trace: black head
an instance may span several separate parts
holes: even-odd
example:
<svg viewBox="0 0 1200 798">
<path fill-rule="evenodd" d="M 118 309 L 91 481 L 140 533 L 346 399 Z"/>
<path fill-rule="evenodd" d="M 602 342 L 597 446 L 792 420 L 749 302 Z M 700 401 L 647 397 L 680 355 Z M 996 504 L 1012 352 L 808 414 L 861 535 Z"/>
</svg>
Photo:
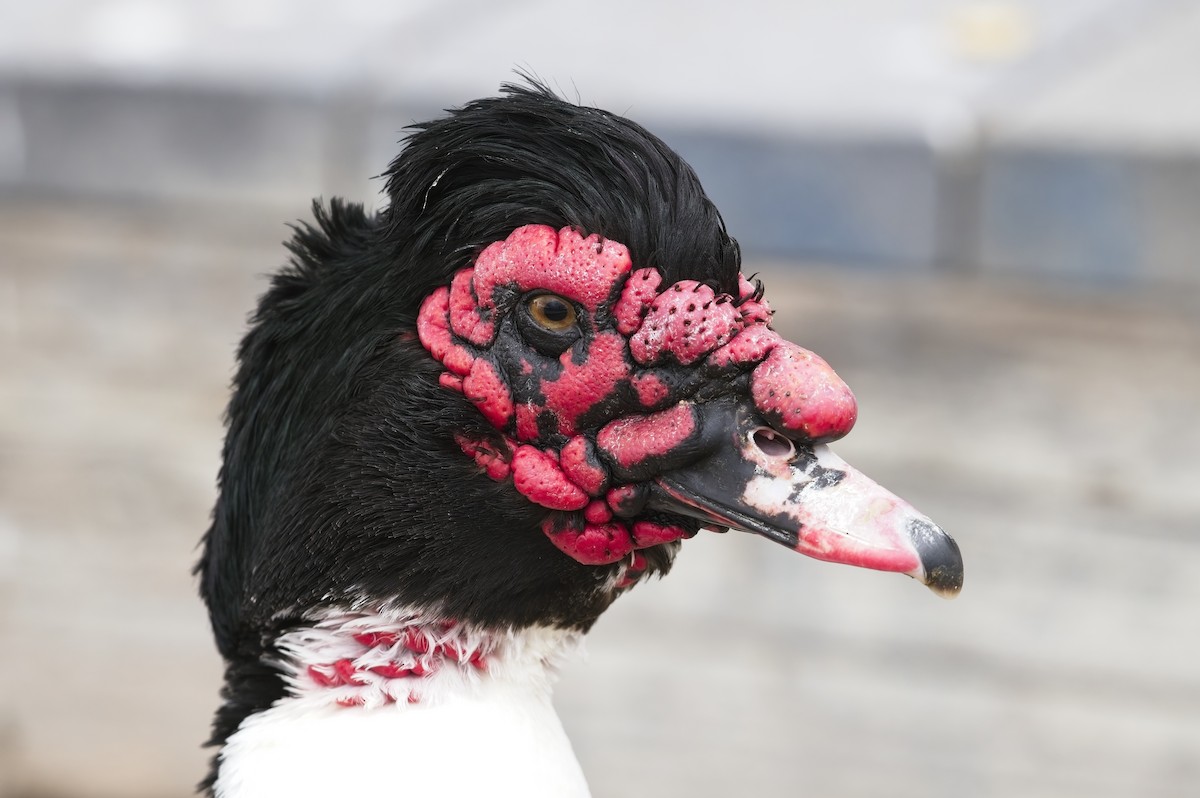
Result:
<svg viewBox="0 0 1200 798">
<path fill-rule="evenodd" d="M 526 224 L 572 227 L 624 242 L 636 263 L 655 266 L 670 280 L 692 277 L 723 291 L 737 291 L 739 252 L 691 169 L 658 139 L 627 119 L 562 101 L 540 85 L 506 87 L 504 96 L 472 103 L 440 120 L 418 126 L 387 173 L 388 208 L 373 216 L 335 199 L 327 209 L 315 204 L 316 224 L 299 226 L 289 246 L 294 255 L 263 297 L 239 353 L 218 501 L 199 569 L 219 646 L 228 659 L 252 656 L 279 627 L 330 601 L 386 601 L 430 607 L 454 616 L 488 623 L 519 624 L 548 621 L 586 628 L 612 597 L 597 587 L 611 579 L 614 566 L 596 569 L 561 556 L 538 530 L 545 510 L 483 474 L 454 441 L 452 430 L 483 437 L 494 432 L 468 400 L 439 386 L 440 367 L 416 338 L 416 320 L 421 301 L 490 244 Z M 650 569 L 667 567 L 666 549 L 651 553 Z"/>
</svg>

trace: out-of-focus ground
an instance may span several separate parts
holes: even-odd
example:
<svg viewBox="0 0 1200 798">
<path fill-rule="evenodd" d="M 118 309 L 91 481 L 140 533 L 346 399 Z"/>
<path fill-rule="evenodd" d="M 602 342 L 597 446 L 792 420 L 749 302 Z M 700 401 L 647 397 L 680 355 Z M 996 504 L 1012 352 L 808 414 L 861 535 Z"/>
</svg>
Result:
<svg viewBox="0 0 1200 798">
<path fill-rule="evenodd" d="M 189 571 L 212 504 L 233 352 L 266 274 L 284 261 L 285 222 L 304 215 L 309 196 L 342 192 L 377 206 L 377 181 L 404 124 L 486 93 L 524 64 L 571 93 L 649 124 L 694 163 L 767 286 L 781 332 L 825 356 L 859 395 L 860 422 L 838 453 L 936 519 L 961 542 L 967 569 L 963 595 L 945 603 L 907 579 L 819 563 L 737 532 L 688 541 L 672 575 L 624 596 L 589 635 L 590 658 L 566 668 L 556 699 L 597 798 L 742 795 L 1192 797 L 1200 791 L 1200 164 L 1200 2 L 895 2 L 690 4 L 688 14 L 617 0 L 600 17 L 586 4 L 445 2 L 225 3 L 48 0 L 0 4 L 0 788 L 2 798 L 177 798 L 203 774 L 202 740 L 217 699 L 220 669 Z"/>
<path fill-rule="evenodd" d="M 703 536 L 687 544 L 674 573 L 621 599 L 589 638 L 590 658 L 565 671 L 557 700 L 597 796 L 783 794 L 890 796 L 1185 796 L 1200 783 L 1200 675 L 1198 661 L 1200 428 L 1193 421 L 1200 389 L 1200 330 L 1195 305 L 1164 297 L 1039 292 L 1022 285 L 796 269 L 796 264 L 751 261 L 766 281 L 783 332 L 825 354 L 859 394 L 862 421 L 838 452 L 927 511 L 959 538 L 968 565 L 965 590 L 947 603 L 906 579 L 816 563 L 748 535 Z M 12 795 L 182 796 L 202 770 L 198 744 L 216 700 L 219 667 L 188 572 L 211 505 L 232 348 L 266 271 L 283 259 L 279 215 L 59 202 L 0 205 L 0 248 L 9 262 L 0 390 L 0 629 L 4 772 Z"/>
</svg>

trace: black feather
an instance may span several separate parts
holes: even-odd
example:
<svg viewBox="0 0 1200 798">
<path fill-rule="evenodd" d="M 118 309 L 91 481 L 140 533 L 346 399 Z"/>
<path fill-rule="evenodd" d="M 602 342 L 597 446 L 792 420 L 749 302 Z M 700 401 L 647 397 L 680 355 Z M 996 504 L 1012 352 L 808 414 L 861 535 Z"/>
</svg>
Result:
<svg viewBox="0 0 1200 798">
<path fill-rule="evenodd" d="M 246 716 L 283 696 L 282 682 L 265 661 L 279 632 L 301 622 L 305 611 L 339 601 L 366 600 L 420 607 L 465 621 L 514 628 L 537 623 L 587 629 L 612 600 L 602 587 L 619 566 L 584 566 L 561 554 L 537 527 L 546 511 L 481 473 L 451 437 L 458 430 L 483 439 L 496 433 L 466 398 L 438 386 L 440 367 L 415 338 L 415 320 L 421 300 L 489 245 L 526 223 L 576 227 L 626 244 L 636 267 L 656 266 L 668 282 L 697 279 L 736 295 L 740 252 L 690 168 L 661 141 L 627 119 L 562 101 L 541 85 L 504 86 L 504 96 L 476 101 L 438 121 L 419 125 L 385 175 L 389 206 L 375 215 L 339 200 L 313 206 L 314 222 L 295 226 L 291 262 L 273 278 L 239 350 L 218 499 L 197 570 L 220 652 L 228 663 L 225 705 L 218 714 L 211 743 L 219 746 Z M 646 551 L 650 572 L 665 572 L 676 549 L 675 543 Z M 487 508 L 486 523 L 470 508 Z"/>
</svg>

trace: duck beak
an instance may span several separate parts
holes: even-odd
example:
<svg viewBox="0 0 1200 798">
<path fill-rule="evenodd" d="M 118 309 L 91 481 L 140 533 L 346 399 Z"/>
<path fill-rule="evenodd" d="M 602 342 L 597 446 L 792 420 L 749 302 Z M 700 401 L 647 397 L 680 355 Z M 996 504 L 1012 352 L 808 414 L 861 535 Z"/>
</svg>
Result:
<svg viewBox="0 0 1200 798">
<path fill-rule="evenodd" d="M 874 569 L 908 574 L 947 599 L 961 591 L 964 565 L 956 542 L 923 514 L 842 460 L 825 446 L 794 442 L 772 429 L 745 405 L 717 402 L 697 407 L 703 429 L 702 458 L 656 477 L 652 507 L 755 533 L 816 559 Z"/>
</svg>

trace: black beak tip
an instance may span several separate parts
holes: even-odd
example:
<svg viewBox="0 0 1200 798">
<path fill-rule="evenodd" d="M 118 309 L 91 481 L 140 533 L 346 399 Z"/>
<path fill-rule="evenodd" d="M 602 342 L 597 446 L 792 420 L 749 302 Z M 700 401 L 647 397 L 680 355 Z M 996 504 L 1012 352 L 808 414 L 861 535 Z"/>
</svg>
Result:
<svg viewBox="0 0 1200 798">
<path fill-rule="evenodd" d="M 956 597 L 963 586 L 964 572 L 962 556 L 956 541 L 935 525 L 925 520 L 913 519 L 908 524 L 908 531 L 922 565 L 924 573 L 924 582 L 929 588 L 942 597 L 948 599 Z"/>
</svg>

